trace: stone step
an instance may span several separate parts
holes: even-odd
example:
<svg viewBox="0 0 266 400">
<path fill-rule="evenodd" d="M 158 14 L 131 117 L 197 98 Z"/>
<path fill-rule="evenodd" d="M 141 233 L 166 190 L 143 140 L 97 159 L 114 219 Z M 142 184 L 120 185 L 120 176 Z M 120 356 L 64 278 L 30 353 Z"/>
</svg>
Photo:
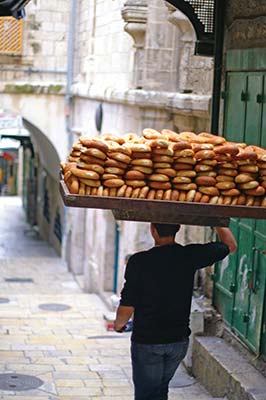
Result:
<svg viewBox="0 0 266 400">
<path fill-rule="evenodd" d="M 266 400 L 266 378 L 259 373 L 246 359 L 246 358 L 221 338 L 215 337 L 211 337 L 195 336 L 194 340 L 193 357 L 193 366 L 192 368 L 193 374 L 206 389 L 215 397 L 222 397 L 227 396 L 228 400 Z"/>
</svg>

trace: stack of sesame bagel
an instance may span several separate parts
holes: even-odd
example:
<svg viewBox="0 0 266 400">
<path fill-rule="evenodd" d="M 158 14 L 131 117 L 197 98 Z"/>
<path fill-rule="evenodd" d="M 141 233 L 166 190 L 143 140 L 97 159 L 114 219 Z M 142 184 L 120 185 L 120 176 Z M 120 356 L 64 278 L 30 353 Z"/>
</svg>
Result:
<svg viewBox="0 0 266 400">
<path fill-rule="evenodd" d="M 266 206 L 266 149 L 242 143 L 228 142 L 225 138 L 204 132 L 197 134 L 190 132 L 183 132 L 179 133 L 166 129 L 159 131 L 147 128 L 143 130 L 142 137 L 132 132 L 122 136 L 107 134 L 92 138 L 81 136 L 72 148 L 67 163 L 61 163 L 64 180 L 71 194 L 133 198 L 155 200 L 182 201 L 229 205 Z"/>
</svg>

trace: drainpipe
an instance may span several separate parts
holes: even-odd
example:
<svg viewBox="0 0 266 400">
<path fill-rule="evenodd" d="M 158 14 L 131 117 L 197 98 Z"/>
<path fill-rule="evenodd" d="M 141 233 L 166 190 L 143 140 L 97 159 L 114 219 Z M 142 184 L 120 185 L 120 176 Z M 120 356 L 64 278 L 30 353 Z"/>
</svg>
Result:
<svg viewBox="0 0 266 400">
<path fill-rule="evenodd" d="M 117 293 L 118 278 L 118 274 L 119 256 L 119 250 L 120 234 L 119 225 L 116 221 L 115 224 L 115 248 L 114 267 L 114 275 L 113 288 L 113 292 L 116 293 Z"/>
<path fill-rule="evenodd" d="M 73 80 L 74 53 L 75 35 L 76 11 L 76 0 L 71 0 L 70 14 L 69 29 L 68 48 L 67 63 L 67 74 L 66 93 L 65 104 L 66 108 L 65 112 L 66 122 L 66 130 L 68 134 L 68 148 L 71 149 L 73 142 L 73 133 L 71 127 L 72 105 L 71 92 L 71 88 Z"/>
<path fill-rule="evenodd" d="M 214 22 L 215 30 L 215 46 L 214 69 L 213 88 L 212 101 L 211 124 L 211 131 L 214 135 L 219 133 L 219 125 L 220 103 L 221 86 L 222 76 L 223 51 L 224 37 L 224 32 L 225 10 L 225 0 L 215 0 L 215 18 Z"/>
</svg>

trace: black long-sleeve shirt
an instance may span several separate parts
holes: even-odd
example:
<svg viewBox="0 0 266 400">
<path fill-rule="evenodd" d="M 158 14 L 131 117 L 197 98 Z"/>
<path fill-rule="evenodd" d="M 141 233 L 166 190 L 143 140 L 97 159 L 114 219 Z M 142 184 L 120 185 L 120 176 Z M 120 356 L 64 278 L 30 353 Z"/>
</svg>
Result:
<svg viewBox="0 0 266 400">
<path fill-rule="evenodd" d="M 125 271 L 125 283 L 122 291 L 120 305 L 135 307 L 132 340 L 138 343 L 155 344 L 176 342 L 188 337 L 191 333 L 189 327 L 189 319 L 193 289 L 194 274 L 196 270 L 210 265 L 226 257 L 230 253 L 228 248 L 225 244 L 212 242 L 205 244 L 192 244 L 184 246 L 176 244 L 154 247 L 146 251 L 140 252 L 130 257 Z"/>
</svg>

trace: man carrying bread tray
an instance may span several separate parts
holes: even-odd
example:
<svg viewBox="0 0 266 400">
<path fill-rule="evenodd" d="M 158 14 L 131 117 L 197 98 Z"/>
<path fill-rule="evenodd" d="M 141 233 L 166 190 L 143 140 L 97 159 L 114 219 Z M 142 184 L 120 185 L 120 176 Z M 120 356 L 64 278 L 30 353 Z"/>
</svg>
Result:
<svg viewBox="0 0 266 400">
<path fill-rule="evenodd" d="M 193 287 L 194 274 L 197 269 L 204 268 L 224 258 L 235 251 L 237 247 L 235 239 L 229 228 L 219 227 L 215 228 L 220 241 L 203 244 L 191 244 L 184 246 L 175 242 L 175 236 L 181 225 L 154 224 L 150 226 L 152 236 L 156 245 L 149 250 L 136 253 L 129 258 L 125 273 L 125 283 L 121 293 L 121 300 L 116 314 L 115 328 L 116 332 L 122 332 L 127 322 L 134 312 L 133 329 L 131 340 L 131 356 L 133 372 L 133 378 L 135 393 L 135 400 L 168 400 L 168 385 L 178 366 L 186 354 L 190 336 L 189 321 Z"/>
</svg>

